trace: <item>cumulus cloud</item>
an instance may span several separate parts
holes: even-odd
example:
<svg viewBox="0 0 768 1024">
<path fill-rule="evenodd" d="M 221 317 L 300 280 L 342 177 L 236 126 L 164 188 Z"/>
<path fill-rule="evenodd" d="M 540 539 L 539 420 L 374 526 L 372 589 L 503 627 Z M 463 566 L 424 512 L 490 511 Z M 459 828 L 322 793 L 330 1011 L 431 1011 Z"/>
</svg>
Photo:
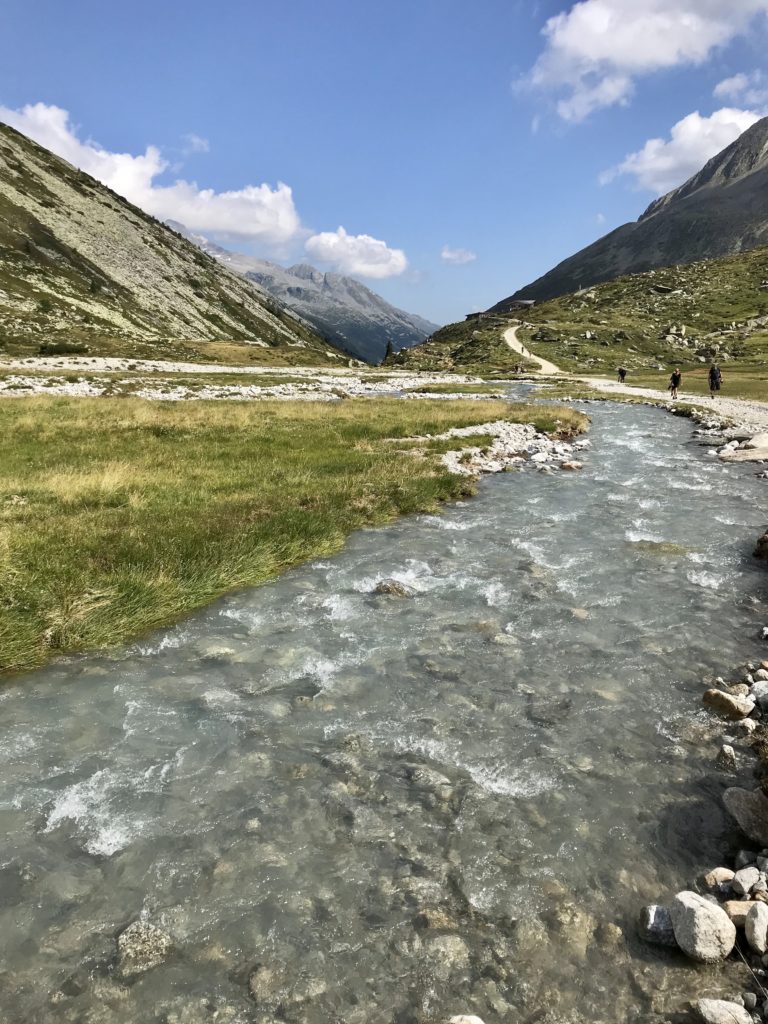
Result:
<svg viewBox="0 0 768 1024">
<path fill-rule="evenodd" d="M 597 109 L 628 103 L 633 93 L 636 79 L 651 72 L 704 62 L 716 48 L 723 46 L 749 29 L 757 15 L 768 12 L 767 0 L 678 0 L 581 0 L 569 9 L 548 19 L 543 29 L 545 48 L 527 78 L 527 85 L 563 93 L 557 107 L 560 116 L 567 121 L 579 122 Z"/>
<path fill-rule="evenodd" d="M 302 230 L 290 187 L 280 182 L 275 188 L 267 184 L 248 185 L 239 190 L 218 192 L 201 188 L 194 182 L 178 180 L 171 184 L 158 184 L 157 179 L 170 168 L 158 148 L 150 145 L 139 155 L 109 152 L 93 140 L 81 140 L 65 109 L 40 103 L 15 110 L 0 106 L 0 119 L 97 179 L 142 209 L 160 219 L 178 221 L 194 231 L 228 236 L 260 243 L 270 247 L 281 246 L 295 240 Z M 200 152 L 206 142 L 198 136 L 187 136 Z"/>
<path fill-rule="evenodd" d="M 442 261 L 450 265 L 463 265 L 474 261 L 478 258 L 475 252 L 461 248 L 452 248 L 445 244 L 441 251 L 441 257 Z"/>
<path fill-rule="evenodd" d="M 342 226 L 334 232 L 323 232 L 312 236 L 305 242 L 305 250 L 310 257 L 320 262 L 331 264 L 336 269 L 342 273 L 379 279 L 400 275 L 405 271 L 408 265 L 405 253 L 401 250 L 388 247 L 385 242 L 364 234 L 360 235 L 350 235 Z"/>
<path fill-rule="evenodd" d="M 713 93 L 716 98 L 742 102 L 751 106 L 763 106 L 768 105 L 768 78 L 760 71 L 756 70 L 750 73 L 739 73 L 718 83 Z"/>
<path fill-rule="evenodd" d="M 673 126 L 668 139 L 656 138 L 648 140 L 642 149 L 630 154 L 618 165 L 600 175 L 601 184 L 606 184 L 624 175 L 634 178 L 638 187 L 662 194 L 680 185 L 699 170 L 710 159 L 735 140 L 760 118 L 760 114 L 753 111 L 730 108 L 721 108 L 708 117 L 702 117 L 699 112 L 691 113 Z"/>
</svg>

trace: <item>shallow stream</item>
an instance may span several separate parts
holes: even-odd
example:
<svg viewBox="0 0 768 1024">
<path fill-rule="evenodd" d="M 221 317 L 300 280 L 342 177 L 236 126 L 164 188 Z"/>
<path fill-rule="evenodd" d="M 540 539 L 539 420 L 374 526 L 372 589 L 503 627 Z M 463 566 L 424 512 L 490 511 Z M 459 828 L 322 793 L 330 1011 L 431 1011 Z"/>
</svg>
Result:
<svg viewBox="0 0 768 1024">
<path fill-rule="evenodd" d="M 687 886 L 700 870 L 718 864 L 730 841 L 717 795 L 730 781 L 711 767 L 723 730 L 698 710 L 705 681 L 761 653 L 760 630 L 768 620 L 765 573 L 749 556 L 764 522 L 765 485 L 748 466 L 724 466 L 692 437 L 691 423 L 644 407 L 590 405 L 592 447 L 579 474 L 510 473 L 483 482 L 477 499 L 352 537 L 340 556 L 301 567 L 268 586 L 229 597 L 178 626 L 115 655 L 72 658 L 8 685 L 0 694 L 0 1004 L 4 1024 L 270 1022 L 321 1024 L 412 1024 L 472 1012 L 491 1022 L 602 1022 L 663 1020 L 694 994 L 734 993 L 735 968 L 692 968 L 682 957 L 641 946 L 634 933 L 638 907 Z M 125 978 L 116 957 L 116 934 L 141 916 L 170 934 L 174 947 L 164 964 Z M 370 594 L 379 579 L 398 578 L 416 593 L 408 599 Z"/>
</svg>

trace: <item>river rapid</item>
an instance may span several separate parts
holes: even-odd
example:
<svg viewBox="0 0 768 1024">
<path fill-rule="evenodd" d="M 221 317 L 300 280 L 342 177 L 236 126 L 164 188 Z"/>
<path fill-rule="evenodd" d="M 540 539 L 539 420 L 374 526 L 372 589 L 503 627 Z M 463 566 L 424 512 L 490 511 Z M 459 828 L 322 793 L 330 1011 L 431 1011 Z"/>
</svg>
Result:
<svg viewBox="0 0 768 1024">
<path fill-rule="evenodd" d="M 711 765 L 725 730 L 698 709 L 706 680 L 766 651 L 759 633 L 768 620 L 765 570 L 750 559 L 754 540 L 765 524 L 765 485 L 748 466 L 725 466 L 693 437 L 691 423 L 645 407 L 590 405 L 592 447 L 579 474 L 512 473 L 485 480 L 474 500 L 353 536 L 338 557 L 305 565 L 263 588 L 232 595 L 177 626 L 115 654 L 70 658 L 7 685 L 0 693 L 0 1005 L 4 1024 L 201 1024 L 205 1023 L 414 1024 L 470 1012 L 492 1021 L 593 1024 L 663 1020 L 694 995 L 734 995 L 735 967 L 697 968 L 676 953 L 642 946 L 634 934 L 642 904 L 663 900 L 721 861 L 734 842 L 718 796 L 732 780 Z M 116 935 L 138 918 L 162 928 L 174 944 L 162 963 L 142 973 L 127 973 L 117 957 Z M 412 598 L 371 595 L 381 578 L 398 579 L 414 591 Z"/>
</svg>

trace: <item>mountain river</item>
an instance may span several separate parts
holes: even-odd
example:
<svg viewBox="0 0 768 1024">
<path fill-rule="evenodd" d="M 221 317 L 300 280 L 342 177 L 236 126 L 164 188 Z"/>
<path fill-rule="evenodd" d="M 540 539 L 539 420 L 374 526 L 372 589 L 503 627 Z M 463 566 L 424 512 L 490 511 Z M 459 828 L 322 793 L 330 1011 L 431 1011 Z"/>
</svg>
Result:
<svg viewBox="0 0 768 1024">
<path fill-rule="evenodd" d="M 675 953 L 645 946 L 636 938 L 635 919 L 643 903 L 663 900 L 734 850 L 718 794 L 734 780 L 712 766 L 724 729 L 699 708 L 705 681 L 767 651 L 759 634 L 768 617 L 765 569 L 750 558 L 765 519 L 765 485 L 748 466 L 724 465 L 692 435 L 692 423 L 646 407 L 590 405 L 592 446 L 581 473 L 514 472 L 485 480 L 473 500 L 352 536 L 339 556 L 301 566 L 270 585 L 229 596 L 173 628 L 116 653 L 69 658 L 5 685 L 0 692 L 0 1007 L 3 1024 L 274 1024 L 414 1024 L 472 1012 L 487 1021 L 599 1024 L 664 1020 L 694 995 L 737 994 L 734 967 L 696 967 Z M 137 918 L 161 928 L 173 941 L 155 967 L 131 972 L 119 958 L 116 936 Z M 413 590 L 412 598 L 371 595 L 381 578 L 396 578 Z"/>
</svg>

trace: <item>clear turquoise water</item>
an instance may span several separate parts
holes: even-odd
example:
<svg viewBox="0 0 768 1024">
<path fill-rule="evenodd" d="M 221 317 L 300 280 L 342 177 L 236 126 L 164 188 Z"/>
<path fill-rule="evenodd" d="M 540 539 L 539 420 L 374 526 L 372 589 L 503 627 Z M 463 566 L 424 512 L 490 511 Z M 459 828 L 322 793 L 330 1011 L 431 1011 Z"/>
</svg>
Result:
<svg viewBox="0 0 768 1024">
<path fill-rule="evenodd" d="M 298 568 L 270 586 L 229 597 L 180 625 L 115 655 L 74 658 L 26 677 L 0 693 L 0 988 L 4 1022 L 324 1022 L 409 1024 L 471 1011 L 491 1021 L 603 1022 L 654 1020 L 702 989 L 733 994 L 733 974 L 693 968 L 672 954 L 642 948 L 633 935 L 638 907 L 686 886 L 697 872 L 718 862 L 731 841 L 717 799 L 727 780 L 710 767 L 724 731 L 697 710 L 706 679 L 765 652 L 759 633 L 767 620 L 765 572 L 750 559 L 751 547 L 765 523 L 765 483 L 744 466 L 723 466 L 691 437 L 691 424 L 646 408 L 591 406 L 593 447 L 578 475 L 509 474 L 486 481 L 473 501 L 352 537 L 339 557 Z M 115 935 L 140 915 L 171 934 L 175 950 L 164 964 L 128 982 L 115 969 Z M 375 582 L 387 576 L 405 581 L 417 594 L 407 601 L 370 595 Z M 247 977 L 258 963 L 274 973 L 260 1004 L 248 996 Z M 661 554 L 646 542 L 680 544 L 677 554 Z"/>
</svg>

